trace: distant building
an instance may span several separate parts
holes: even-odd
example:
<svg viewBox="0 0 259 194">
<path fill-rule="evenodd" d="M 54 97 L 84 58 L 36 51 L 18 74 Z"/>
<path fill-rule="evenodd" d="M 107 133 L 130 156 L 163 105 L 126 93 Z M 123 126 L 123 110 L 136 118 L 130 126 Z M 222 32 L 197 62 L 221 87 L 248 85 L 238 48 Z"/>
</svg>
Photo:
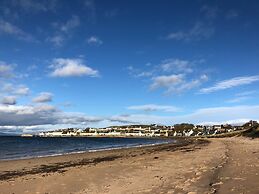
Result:
<svg viewBox="0 0 259 194">
<path fill-rule="evenodd" d="M 154 124 L 150 125 L 134 125 L 116 126 L 112 126 L 104 128 L 86 128 L 82 130 L 74 128 L 62 129 L 57 130 L 53 131 L 40 132 L 37 136 L 44 137 L 75 137 L 80 136 L 85 137 L 89 136 L 94 137 L 101 137 L 105 136 L 120 137 L 151 137 L 184 136 L 188 137 L 191 136 L 214 135 L 216 134 L 229 132 L 237 130 L 244 129 L 244 126 L 237 126 L 233 127 L 233 126 L 227 124 L 223 125 L 214 125 L 210 126 L 200 125 L 196 125 L 185 123 L 181 123 L 183 124 L 178 124 L 171 126 L 158 125 Z M 251 121 L 245 125 L 249 126 L 258 125 L 257 121 Z"/>
<path fill-rule="evenodd" d="M 33 135 L 31 134 L 22 134 L 21 137 L 33 137 Z"/>
</svg>

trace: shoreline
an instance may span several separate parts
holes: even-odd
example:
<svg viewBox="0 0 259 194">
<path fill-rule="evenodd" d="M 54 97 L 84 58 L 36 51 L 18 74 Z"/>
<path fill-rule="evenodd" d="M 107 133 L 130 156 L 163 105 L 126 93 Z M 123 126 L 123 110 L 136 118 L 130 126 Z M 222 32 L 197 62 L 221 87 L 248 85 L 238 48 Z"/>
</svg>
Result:
<svg viewBox="0 0 259 194">
<path fill-rule="evenodd" d="M 28 171 L 23 171 L 28 167 L 32 169 L 33 175 L 36 171 L 37 173 L 52 172 L 56 172 L 60 169 L 67 168 L 73 166 L 87 165 L 87 164 L 109 160 L 110 156 L 119 155 L 118 159 L 119 158 L 124 157 L 129 157 L 133 155 L 129 154 L 136 153 L 132 156 L 134 157 L 141 152 L 147 152 L 151 153 L 167 149 L 177 150 L 179 148 L 189 145 L 194 145 L 193 142 L 197 141 L 200 143 L 209 143 L 205 140 L 198 140 L 183 139 L 179 140 L 177 139 L 178 143 L 174 142 L 168 143 L 162 143 L 154 145 L 146 145 L 134 147 L 123 148 L 104 150 L 94 152 L 72 153 L 65 154 L 53 156 L 48 156 L 29 158 L 9 160 L 1 160 L 0 163 L 0 181 L 4 180 L 8 177 L 7 179 L 11 179 L 13 174 L 15 178 L 18 174 L 30 174 L 30 170 Z M 4 168 L 5 173 L 1 173 L 2 168 L 1 166 L 19 166 L 19 164 L 23 165 L 18 169 L 13 169 L 9 170 Z M 47 166 L 46 162 L 49 164 Z M 51 164 L 55 164 L 54 166 Z"/>
<path fill-rule="evenodd" d="M 252 139 L 244 137 L 231 137 L 229 138 L 201 138 L 197 139 L 191 138 L 179 138 L 177 144 L 173 143 L 135 148 L 128 148 L 104 151 L 83 153 L 49 157 L 0 162 L 0 186 L 1 194 L 16 193 L 14 194 L 36 193 L 40 194 L 65 193 L 77 194 L 94 193 L 100 194 L 107 193 L 131 193 L 135 194 L 144 193 L 177 193 L 181 194 L 216 193 L 258 193 L 259 169 L 258 161 L 259 155 L 259 139 Z"/>
<path fill-rule="evenodd" d="M 50 157 L 55 157 L 68 155 L 81 154 L 91 153 L 108 151 L 124 149 L 139 148 L 149 147 L 154 146 L 168 144 L 177 142 L 177 140 L 172 138 L 168 138 L 168 141 L 159 143 L 160 142 L 154 143 L 149 143 L 145 144 L 124 146 L 114 147 L 101 148 L 97 149 L 92 149 L 79 151 L 62 153 L 58 154 L 54 154 L 38 156 L 32 156 L 16 158 L 8 159 L 0 159 L 0 163 L 3 162 L 13 161 L 17 161 L 31 159 L 43 158 Z M 154 139 L 161 140 L 165 140 L 165 138 L 156 138 Z M 95 136 L 94 138 L 96 138 Z"/>
</svg>

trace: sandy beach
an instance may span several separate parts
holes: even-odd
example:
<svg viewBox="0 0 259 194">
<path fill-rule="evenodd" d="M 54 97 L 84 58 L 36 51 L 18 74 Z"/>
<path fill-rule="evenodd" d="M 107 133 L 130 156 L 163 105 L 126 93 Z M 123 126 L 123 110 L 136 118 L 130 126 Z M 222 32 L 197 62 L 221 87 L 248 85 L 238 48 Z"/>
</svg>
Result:
<svg viewBox="0 0 259 194">
<path fill-rule="evenodd" d="M 42 193 L 44 194 L 71 193 L 79 194 L 88 193 L 187 193 L 191 194 L 198 193 L 259 193 L 259 140 L 241 137 L 234 137 L 230 138 L 206 139 L 197 139 L 182 140 L 177 144 L 160 145 L 148 147 L 124 149 L 97 152 L 30 159 L 7 161 L 0 161 L 0 194 L 19 193 Z"/>
</svg>

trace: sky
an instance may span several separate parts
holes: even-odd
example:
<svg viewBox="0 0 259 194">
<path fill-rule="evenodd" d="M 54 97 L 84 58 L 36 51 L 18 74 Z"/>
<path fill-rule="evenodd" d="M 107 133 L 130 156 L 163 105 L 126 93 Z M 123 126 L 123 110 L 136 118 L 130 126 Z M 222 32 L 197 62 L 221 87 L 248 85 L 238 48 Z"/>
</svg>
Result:
<svg viewBox="0 0 259 194">
<path fill-rule="evenodd" d="M 171 125 L 184 122 L 199 124 L 216 124 L 220 123 L 241 124 L 251 119 L 259 121 L 259 11 L 259 2 L 255 0 L 248 1 L 232 0 L 227 1 L 179 0 L 126 0 L 122 1 L 86 0 L 65 1 L 57 0 L 0 0 L 0 133 L 22 133 L 70 127 L 103 127 L 113 125 L 138 124 L 158 124 Z"/>
</svg>

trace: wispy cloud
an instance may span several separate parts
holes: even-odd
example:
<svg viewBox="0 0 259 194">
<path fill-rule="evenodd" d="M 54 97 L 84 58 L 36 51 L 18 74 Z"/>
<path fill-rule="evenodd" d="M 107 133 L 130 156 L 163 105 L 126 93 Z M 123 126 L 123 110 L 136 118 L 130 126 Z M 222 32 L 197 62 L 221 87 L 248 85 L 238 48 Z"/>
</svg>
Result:
<svg viewBox="0 0 259 194">
<path fill-rule="evenodd" d="M 73 29 L 79 26 L 80 24 L 80 20 L 78 16 L 74 15 L 68 20 L 68 21 L 60 26 L 60 30 L 67 33 L 68 32 Z"/>
<path fill-rule="evenodd" d="M 161 66 L 162 70 L 166 72 L 170 72 L 173 71 L 177 73 L 179 72 L 184 73 L 182 72 L 186 73 L 190 73 L 194 70 L 190 67 L 192 62 L 188 61 L 189 60 L 173 59 L 165 59 L 167 60 L 163 60 L 161 64 L 158 66 Z"/>
<path fill-rule="evenodd" d="M 238 103 L 251 99 L 255 97 L 256 91 L 244 91 L 246 92 L 237 93 L 232 99 L 225 101 L 228 103 Z"/>
<path fill-rule="evenodd" d="M 99 75 L 98 71 L 93 69 L 92 68 L 85 65 L 83 60 L 81 59 L 76 58 L 72 59 L 68 58 L 57 58 L 53 60 L 51 65 L 49 67 L 54 70 L 50 73 L 51 76 L 56 77 L 64 77 L 83 76 L 88 76 L 95 77 Z"/>
<path fill-rule="evenodd" d="M 177 123 L 188 122 L 196 124 L 216 124 L 220 123 L 220 124 L 224 123 L 235 124 L 242 124 L 252 119 L 255 120 L 259 120 L 259 104 L 254 106 L 237 106 L 215 107 L 210 107 L 206 108 L 198 109 L 193 112 L 189 114 L 180 115 L 176 116 L 166 116 L 156 115 L 144 114 L 140 114 L 120 115 L 111 117 L 111 121 L 115 121 L 125 123 L 133 123 L 150 124 L 154 123 L 171 125 Z"/>
<path fill-rule="evenodd" d="M 247 100 L 251 98 L 252 97 L 246 96 L 242 96 L 238 97 L 235 97 L 232 99 L 225 101 L 228 103 L 239 103 Z"/>
<path fill-rule="evenodd" d="M 176 58 L 168 58 L 155 65 L 148 63 L 144 66 L 144 70 L 142 69 L 136 68 L 133 66 L 128 66 L 127 69 L 130 75 L 136 78 L 140 78 L 147 81 L 151 82 L 150 87 L 149 85 L 150 90 L 155 90 L 161 88 L 166 90 L 165 95 L 175 94 L 179 94 L 200 86 L 200 85 L 208 80 L 208 76 L 201 71 L 197 71 L 199 69 L 198 65 L 204 64 L 204 59 L 196 60 L 187 60 Z M 197 76 L 196 72 L 202 75 Z"/>
<path fill-rule="evenodd" d="M 181 109 L 177 107 L 173 106 L 160 105 L 152 104 L 147 104 L 145 105 L 130 106 L 126 108 L 130 110 L 135 110 L 149 112 L 159 111 L 166 112 L 179 112 Z"/>
<path fill-rule="evenodd" d="M 46 42 L 50 42 L 50 43 L 54 44 L 55 47 L 59 47 L 63 46 L 64 42 L 68 39 L 71 38 L 71 32 L 80 26 L 80 20 L 79 16 L 75 15 L 72 15 L 70 19 L 69 19 L 65 22 L 64 23 L 60 22 L 56 22 L 52 23 L 53 28 L 54 26 L 55 31 L 54 35 L 48 36 L 45 40 Z"/>
<path fill-rule="evenodd" d="M 254 90 L 251 91 L 247 91 L 241 92 L 236 94 L 236 96 L 240 97 L 241 96 L 253 96 L 258 92 Z"/>
<path fill-rule="evenodd" d="M 24 106 L 18 105 L 10 105 L 8 106 L 4 105 L 0 105 L 0 128 L 4 126 L 31 126 L 36 125 L 40 127 L 42 125 L 54 125 L 58 124 L 75 125 L 85 125 L 92 122 L 98 122 L 102 120 L 102 118 L 90 116 L 86 116 L 85 114 L 63 112 L 59 110 L 55 107 L 47 104 L 42 104 L 36 106 L 22 105 Z"/>
<path fill-rule="evenodd" d="M 193 68 L 200 64 L 204 62 L 204 60 L 200 59 L 201 60 L 196 60 L 190 61 L 192 60 L 187 60 L 176 58 L 169 58 L 164 60 L 163 60 L 159 63 L 155 65 L 153 65 L 150 63 L 146 63 L 144 67 L 145 67 L 145 70 L 142 70 L 133 66 L 128 66 L 128 68 L 129 74 L 137 78 L 145 77 L 158 76 L 162 74 L 188 74 L 193 72 L 194 70 Z"/>
<path fill-rule="evenodd" d="M 91 45 L 99 46 L 103 44 L 103 41 L 99 38 L 96 36 L 92 36 L 87 39 L 87 43 Z"/>
<path fill-rule="evenodd" d="M 12 36 L 13 36 L 18 39 L 30 42 L 37 42 L 33 36 L 28 33 L 27 33 L 18 27 L 10 23 L 9 22 L 2 19 L 0 19 L 0 34 L 6 34 Z"/>
<path fill-rule="evenodd" d="M 130 75 L 136 78 L 144 78 L 151 77 L 153 75 L 154 71 L 154 69 L 144 71 L 139 69 L 132 66 L 128 66 L 127 69 L 129 73 L 129 75 Z"/>
<path fill-rule="evenodd" d="M 11 95 L 16 96 L 25 96 L 29 94 L 30 93 L 30 89 L 26 86 L 21 84 L 20 85 L 16 85 L 9 83 L 2 83 L 1 86 L 0 90 L 2 93 Z"/>
<path fill-rule="evenodd" d="M 90 17 L 88 18 L 93 22 L 95 22 L 96 18 L 96 8 L 95 1 L 93 0 L 85 0 L 84 2 L 84 6 L 88 11 Z"/>
<path fill-rule="evenodd" d="M 201 13 L 204 15 L 205 19 L 212 20 L 213 20 L 217 17 L 218 13 L 218 8 L 215 6 L 203 5 L 201 8 Z"/>
<path fill-rule="evenodd" d="M 210 93 L 215 92 L 221 90 L 230 89 L 228 88 L 238 87 L 238 86 L 250 84 L 254 82 L 259 81 L 259 76 L 257 75 L 255 76 L 250 76 L 236 77 L 226 80 L 221 81 L 217 83 L 213 86 L 212 87 L 202 88 L 200 91 L 200 93 Z"/>
<path fill-rule="evenodd" d="M 42 1 L 26 0 L 14 0 L 10 1 L 13 6 L 16 7 L 23 9 L 24 11 L 33 12 L 44 12 L 52 10 L 56 10 L 55 9 L 57 2 L 57 0 L 46 0 Z"/>
<path fill-rule="evenodd" d="M 58 47 L 62 46 L 65 40 L 64 36 L 60 34 L 56 35 L 55 35 L 51 37 L 49 37 L 45 40 L 48 42 L 50 42 L 54 44 L 54 46 Z"/>
<path fill-rule="evenodd" d="M 0 61 L 0 96 L 3 97 L 3 96 L 7 98 L 2 99 L 7 103 L 4 104 L 8 104 L 9 101 L 11 105 L 14 101 L 16 104 L 16 98 L 22 96 L 26 96 L 30 93 L 30 89 L 25 85 L 17 83 L 16 82 L 21 80 L 22 79 L 28 75 L 26 74 L 22 74 L 15 71 L 16 64 L 9 64 L 3 61 Z"/>
<path fill-rule="evenodd" d="M 189 29 L 183 29 L 170 33 L 166 36 L 165 37 L 166 40 L 171 40 L 182 41 L 187 42 L 204 40 L 208 39 L 214 35 L 215 31 L 214 22 L 217 17 L 218 13 L 218 9 L 216 6 L 204 5 L 203 5 L 200 10 L 202 17 L 197 20 L 196 21 Z"/>
<path fill-rule="evenodd" d="M 38 103 L 42 103 L 51 102 L 53 97 L 53 94 L 48 92 L 43 92 L 41 93 L 37 96 L 34 98 L 33 97 L 33 102 Z"/>
<path fill-rule="evenodd" d="M 178 94 L 184 92 L 185 92 L 199 86 L 204 82 L 208 80 L 208 79 L 207 75 L 202 75 L 198 78 L 197 79 L 187 80 L 185 75 L 183 74 L 175 74 L 171 75 L 166 75 L 158 76 L 153 78 L 153 82 L 150 86 L 150 89 L 153 90 L 160 88 L 165 88 L 166 90 L 166 94 Z"/>
<path fill-rule="evenodd" d="M 159 76 L 153 78 L 153 82 L 151 86 L 149 87 L 152 89 L 156 89 L 162 87 L 168 88 L 171 87 L 179 85 L 179 84 L 184 82 L 184 75 L 182 74 L 174 74 L 172 75 L 167 75 L 169 76 L 165 75 Z"/>
<path fill-rule="evenodd" d="M 199 109 L 189 114 L 183 114 L 176 116 L 166 116 L 147 114 L 134 114 L 114 115 L 106 117 L 102 117 L 90 116 L 80 113 L 62 112 L 55 107 L 47 104 L 41 104 L 36 106 L 26 105 L 22 106 L 14 105 L 0 105 L 0 131 L 13 130 L 20 128 L 25 128 L 31 131 L 55 128 L 73 126 L 84 127 L 90 124 L 98 124 L 107 126 L 107 125 L 127 123 L 132 124 L 136 123 L 143 124 L 153 124 L 153 123 L 170 125 L 183 122 L 190 122 L 196 124 L 202 123 L 209 124 L 222 123 L 241 124 L 249 120 L 249 119 L 258 120 L 259 110 L 259 105 L 247 106 L 212 107 Z"/>
<path fill-rule="evenodd" d="M 167 35 L 166 38 L 167 40 L 171 40 L 186 41 L 186 42 L 193 41 L 198 41 L 203 39 L 207 39 L 211 37 L 214 33 L 215 30 L 213 26 L 206 24 L 205 24 L 202 22 L 196 22 L 192 28 L 186 31 L 179 31 L 173 32 Z"/>
<path fill-rule="evenodd" d="M 199 109 L 194 112 L 194 113 L 187 115 L 183 116 L 179 116 L 178 120 L 179 119 L 186 120 L 188 119 L 193 122 L 197 123 L 216 122 L 224 122 L 231 120 L 244 119 L 248 120 L 249 119 L 253 119 L 258 120 L 259 118 L 258 116 L 259 112 L 259 106 L 257 105 L 255 106 L 236 106 L 216 107 Z"/>
<path fill-rule="evenodd" d="M 6 96 L 2 98 L 1 103 L 5 105 L 14 105 L 18 102 L 16 102 L 16 97 L 14 96 Z"/>
<path fill-rule="evenodd" d="M 30 90 L 29 88 L 24 85 L 19 85 L 19 86 L 14 88 L 12 92 L 13 94 L 21 96 L 25 96 L 29 94 Z"/>
<path fill-rule="evenodd" d="M 14 76 L 13 70 L 13 66 L 5 63 L 6 62 L 0 61 L 0 78 L 9 78 Z"/>
<path fill-rule="evenodd" d="M 136 73 L 136 77 L 149 77 L 153 75 L 153 72 L 149 71 L 144 71 L 142 72 L 141 72 L 137 74 Z"/>
</svg>

